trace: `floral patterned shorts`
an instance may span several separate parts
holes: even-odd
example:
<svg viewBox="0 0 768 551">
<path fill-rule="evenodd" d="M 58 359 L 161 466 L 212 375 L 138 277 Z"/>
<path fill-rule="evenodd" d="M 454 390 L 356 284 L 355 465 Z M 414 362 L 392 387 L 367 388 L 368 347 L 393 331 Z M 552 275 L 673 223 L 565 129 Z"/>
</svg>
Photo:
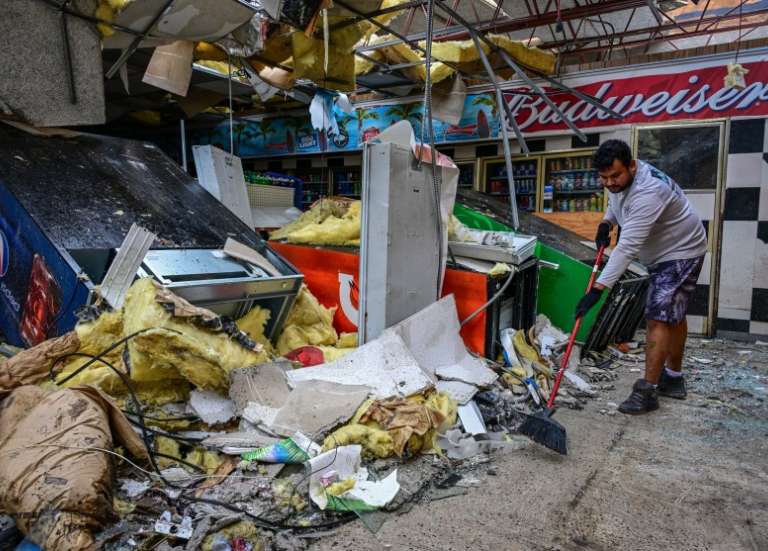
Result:
<svg viewBox="0 0 768 551">
<path fill-rule="evenodd" d="M 675 260 L 662 262 L 649 267 L 650 280 L 645 311 L 646 320 L 654 320 L 676 325 L 685 319 L 690 299 L 695 290 L 697 280 L 703 265 L 704 256 L 691 259 Z"/>
</svg>

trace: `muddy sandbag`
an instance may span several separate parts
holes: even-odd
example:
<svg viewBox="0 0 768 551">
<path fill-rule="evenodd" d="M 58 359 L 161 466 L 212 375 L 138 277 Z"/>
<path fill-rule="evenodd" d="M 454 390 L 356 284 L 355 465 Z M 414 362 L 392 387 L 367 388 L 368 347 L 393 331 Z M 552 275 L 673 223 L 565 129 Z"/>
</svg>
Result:
<svg viewBox="0 0 768 551">
<path fill-rule="evenodd" d="M 51 392 L 36 386 L 26 385 L 4 393 L 0 406 L 0 510 L 14 516 L 18 527 L 32 541 L 46 550 L 81 550 L 94 548 L 93 533 L 116 519 L 113 511 L 111 489 L 113 457 L 97 448 L 111 451 L 116 444 L 123 445 L 130 454 L 139 459 L 148 459 L 146 448 L 120 410 L 100 391 L 91 387 L 69 388 Z"/>
<path fill-rule="evenodd" d="M 0 391 L 8 391 L 23 385 L 37 384 L 48 378 L 51 367 L 57 358 L 76 352 L 81 345 L 78 336 L 74 331 L 57 338 L 47 340 L 30 349 L 24 350 L 10 358 L 0 362 Z"/>
</svg>

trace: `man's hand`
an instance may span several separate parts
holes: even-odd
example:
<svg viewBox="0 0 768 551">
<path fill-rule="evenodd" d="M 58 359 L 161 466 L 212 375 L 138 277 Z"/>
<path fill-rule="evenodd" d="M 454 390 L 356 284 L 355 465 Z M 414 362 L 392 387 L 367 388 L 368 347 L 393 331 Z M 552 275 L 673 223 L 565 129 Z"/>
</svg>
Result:
<svg viewBox="0 0 768 551">
<path fill-rule="evenodd" d="M 604 221 L 599 224 L 595 238 L 595 243 L 597 248 L 599 249 L 602 247 L 609 247 L 611 243 L 611 237 L 610 235 L 611 227 L 610 223 Z"/>
<path fill-rule="evenodd" d="M 580 318 L 586 315 L 591 309 L 601 298 L 603 287 L 596 285 L 586 294 L 582 297 L 577 305 L 575 315 L 576 319 Z"/>
</svg>

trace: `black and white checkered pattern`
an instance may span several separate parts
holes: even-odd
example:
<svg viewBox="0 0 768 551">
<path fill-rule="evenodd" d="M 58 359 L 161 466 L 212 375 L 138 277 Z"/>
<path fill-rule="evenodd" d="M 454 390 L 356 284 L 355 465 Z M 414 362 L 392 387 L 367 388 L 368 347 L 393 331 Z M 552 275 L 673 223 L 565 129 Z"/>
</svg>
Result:
<svg viewBox="0 0 768 551">
<path fill-rule="evenodd" d="M 756 335 L 768 335 L 768 125 L 765 118 L 755 119 L 732 120 L 729 141 L 723 215 L 718 304 L 715 327 L 718 332 L 750 333 Z"/>
</svg>

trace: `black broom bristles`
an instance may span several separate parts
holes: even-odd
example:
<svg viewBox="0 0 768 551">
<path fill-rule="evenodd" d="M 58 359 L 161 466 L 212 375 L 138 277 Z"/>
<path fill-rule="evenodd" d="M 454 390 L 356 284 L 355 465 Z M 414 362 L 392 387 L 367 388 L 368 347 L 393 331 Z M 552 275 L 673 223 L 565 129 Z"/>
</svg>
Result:
<svg viewBox="0 0 768 551">
<path fill-rule="evenodd" d="M 555 412 L 552 410 L 542 410 L 526 417 L 526 419 L 518 429 L 518 432 L 538 443 L 554 451 L 563 455 L 567 455 L 567 437 L 565 427 L 550 417 Z"/>
</svg>

